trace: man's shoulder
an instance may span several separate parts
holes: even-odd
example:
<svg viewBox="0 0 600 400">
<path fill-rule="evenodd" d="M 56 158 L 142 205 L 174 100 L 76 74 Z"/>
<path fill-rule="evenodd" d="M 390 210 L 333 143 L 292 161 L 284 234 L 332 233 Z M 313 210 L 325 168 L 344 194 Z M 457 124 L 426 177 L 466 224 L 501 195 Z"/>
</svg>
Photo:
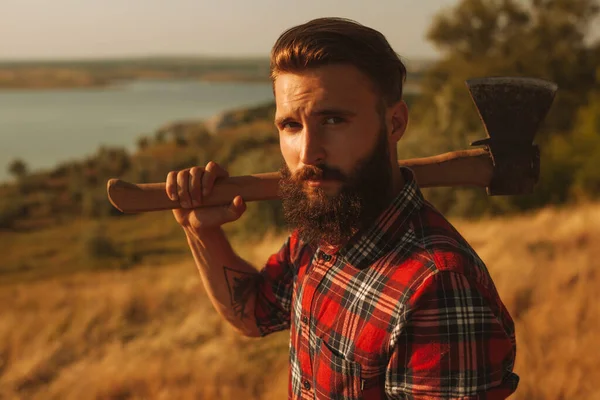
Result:
<svg viewBox="0 0 600 400">
<path fill-rule="evenodd" d="M 467 278 L 484 283 L 491 279 L 484 263 L 476 252 L 467 241 L 445 217 L 427 201 L 408 223 L 407 232 L 402 238 L 390 246 L 389 260 L 393 264 L 392 279 L 401 281 L 415 289 L 428 279 L 441 272 L 452 272 L 467 276 Z"/>
<path fill-rule="evenodd" d="M 446 270 L 457 272 L 465 272 L 461 270 L 467 265 L 482 265 L 482 261 L 474 249 L 452 224 L 432 205 L 426 202 L 421 209 L 415 216 L 411 222 L 411 227 L 416 245 L 420 249 L 418 252 L 426 255 L 433 263 L 435 269 L 439 271 Z"/>
</svg>

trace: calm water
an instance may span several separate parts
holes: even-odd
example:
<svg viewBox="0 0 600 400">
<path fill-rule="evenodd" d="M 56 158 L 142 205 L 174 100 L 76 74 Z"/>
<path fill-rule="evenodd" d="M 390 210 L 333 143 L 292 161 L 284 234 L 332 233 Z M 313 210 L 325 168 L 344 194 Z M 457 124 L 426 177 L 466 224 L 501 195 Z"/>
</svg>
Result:
<svg viewBox="0 0 600 400">
<path fill-rule="evenodd" d="M 94 153 L 100 145 L 110 145 L 123 146 L 130 150 L 135 149 L 137 138 L 142 134 L 151 134 L 161 126 L 169 122 L 182 119 L 200 119 L 212 116 L 224 110 L 271 101 L 273 98 L 270 83 L 262 83 L 160 82 L 138 81 L 121 86 L 105 89 L 90 89 L 35 91 L 0 91 L 0 182 L 8 179 L 7 165 L 16 157 L 23 158 L 31 169 L 53 167 L 59 162 L 83 157 Z"/>
</svg>

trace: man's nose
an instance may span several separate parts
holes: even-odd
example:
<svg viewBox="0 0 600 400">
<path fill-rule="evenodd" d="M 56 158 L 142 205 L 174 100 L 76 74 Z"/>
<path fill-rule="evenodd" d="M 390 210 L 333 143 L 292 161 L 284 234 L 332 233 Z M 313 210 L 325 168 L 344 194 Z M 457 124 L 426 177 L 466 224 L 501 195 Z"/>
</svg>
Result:
<svg viewBox="0 0 600 400">
<path fill-rule="evenodd" d="M 323 163 L 326 155 L 321 135 L 317 128 L 305 126 L 302 133 L 303 137 L 301 146 L 302 146 L 301 150 L 300 161 L 306 165 L 315 165 Z"/>
</svg>

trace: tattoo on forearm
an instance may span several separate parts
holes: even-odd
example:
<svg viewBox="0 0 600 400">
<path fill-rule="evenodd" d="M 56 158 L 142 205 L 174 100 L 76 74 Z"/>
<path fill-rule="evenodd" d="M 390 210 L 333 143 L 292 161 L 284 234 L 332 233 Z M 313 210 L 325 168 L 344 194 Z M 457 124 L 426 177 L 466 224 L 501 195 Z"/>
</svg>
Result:
<svg viewBox="0 0 600 400">
<path fill-rule="evenodd" d="M 236 316 L 243 318 L 247 317 L 245 311 L 248 301 L 249 301 L 258 278 L 258 274 L 249 273 L 238 271 L 224 266 L 224 271 L 233 310 Z"/>
</svg>

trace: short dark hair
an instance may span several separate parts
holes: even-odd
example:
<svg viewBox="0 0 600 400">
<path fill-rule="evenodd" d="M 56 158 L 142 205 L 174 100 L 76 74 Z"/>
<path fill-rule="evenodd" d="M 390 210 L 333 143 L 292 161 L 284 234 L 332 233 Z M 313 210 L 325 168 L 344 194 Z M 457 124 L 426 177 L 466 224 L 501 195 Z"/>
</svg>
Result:
<svg viewBox="0 0 600 400">
<path fill-rule="evenodd" d="M 388 106 L 402 99 L 403 86 L 406 76 L 406 68 L 399 56 L 392 48 L 383 34 L 373 29 L 351 20 L 342 18 L 318 18 L 289 29 L 280 36 L 272 48 L 270 60 L 270 74 L 273 84 L 280 73 L 291 72 L 300 72 L 304 70 L 332 64 L 349 64 L 354 66 L 369 77 Z"/>
</svg>

